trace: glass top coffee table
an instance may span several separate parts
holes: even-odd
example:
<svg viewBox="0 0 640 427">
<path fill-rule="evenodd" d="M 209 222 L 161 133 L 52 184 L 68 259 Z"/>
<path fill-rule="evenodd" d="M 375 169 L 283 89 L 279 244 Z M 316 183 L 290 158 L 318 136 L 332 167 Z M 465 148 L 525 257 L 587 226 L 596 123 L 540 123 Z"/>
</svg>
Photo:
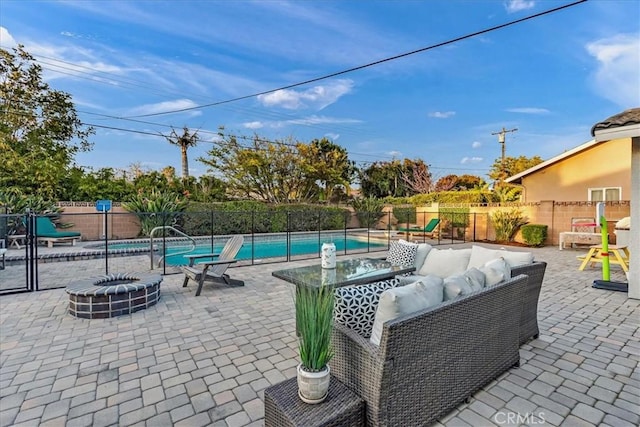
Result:
<svg viewBox="0 0 640 427">
<path fill-rule="evenodd" d="M 337 287 L 356 285 L 375 282 L 395 277 L 397 275 L 411 272 L 415 270 L 415 266 L 405 266 L 393 265 L 385 260 L 372 258 L 358 258 L 354 259 L 337 261 L 335 269 L 326 269 L 322 268 L 320 262 L 316 264 L 302 267 L 280 270 L 272 272 L 272 276 L 300 286 L 320 287 L 322 284 Z"/>
</svg>

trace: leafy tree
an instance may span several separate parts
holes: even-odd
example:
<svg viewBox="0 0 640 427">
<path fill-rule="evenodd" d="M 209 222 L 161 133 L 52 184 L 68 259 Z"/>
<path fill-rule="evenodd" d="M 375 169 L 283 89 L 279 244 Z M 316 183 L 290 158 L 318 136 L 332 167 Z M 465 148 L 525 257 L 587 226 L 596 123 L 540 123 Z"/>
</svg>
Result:
<svg viewBox="0 0 640 427">
<path fill-rule="evenodd" d="M 165 137 L 169 143 L 180 147 L 181 153 L 182 181 L 186 182 L 189 178 L 188 156 L 187 154 L 188 148 L 196 146 L 198 142 L 198 136 L 197 131 L 190 133 L 189 129 L 185 125 L 182 135 L 178 135 L 173 128 L 170 135 Z"/>
<path fill-rule="evenodd" d="M 525 156 L 514 157 L 506 156 L 504 162 L 504 169 L 502 164 L 501 157 L 495 160 L 488 175 L 493 181 L 500 181 L 524 171 L 543 162 L 542 157 L 536 156 L 529 158 Z"/>
<path fill-rule="evenodd" d="M 416 193 L 418 188 L 423 188 L 429 185 L 430 177 L 427 166 L 420 160 L 414 160 L 404 159 L 404 161 L 394 160 L 390 162 L 375 162 L 365 169 L 360 170 L 360 182 L 362 193 L 364 197 L 375 197 L 382 198 L 390 196 L 395 197 L 401 197 L 410 196 Z"/>
<path fill-rule="evenodd" d="M 344 181 L 343 175 L 349 164 L 344 158 L 345 153 L 339 146 L 324 144 L 308 145 L 290 138 L 283 141 L 268 141 L 255 135 L 247 145 L 241 145 L 235 136 L 220 134 L 222 139 L 208 152 L 209 157 L 198 159 L 220 174 L 226 183 L 229 194 L 236 197 L 252 198 L 272 203 L 284 203 L 317 201 L 321 189 L 316 182 L 322 181 L 326 188 Z"/>
<path fill-rule="evenodd" d="M 354 163 L 349 161 L 346 149 L 332 142 L 326 138 L 312 140 L 309 145 L 299 144 L 297 148 L 306 161 L 310 178 L 314 178 L 322 183 L 322 192 L 321 197 L 325 200 L 331 196 L 335 187 L 341 185 L 348 188 L 355 171 Z"/>
<path fill-rule="evenodd" d="M 443 177 L 439 178 L 435 185 L 434 191 L 438 192 L 449 191 L 453 191 L 458 183 L 458 176 L 454 174 L 450 174 Z"/>
<path fill-rule="evenodd" d="M 87 138 L 93 133 L 92 128 L 84 127 L 78 117 L 70 94 L 53 89 L 43 80 L 41 67 L 33 62 L 34 58 L 20 45 L 11 52 L 0 48 L 0 165 L 0 187 L 20 186 L 27 194 L 36 194 L 51 198 L 57 197 L 59 193 L 60 183 L 73 163 L 75 154 L 80 151 L 87 151 L 92 147 Z"/>
</svg>

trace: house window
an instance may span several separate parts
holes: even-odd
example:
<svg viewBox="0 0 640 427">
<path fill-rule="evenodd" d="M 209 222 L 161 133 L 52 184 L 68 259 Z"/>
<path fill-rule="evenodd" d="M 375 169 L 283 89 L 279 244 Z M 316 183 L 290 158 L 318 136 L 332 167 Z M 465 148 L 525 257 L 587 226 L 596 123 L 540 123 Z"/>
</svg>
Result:
<svg viewBox="0 0 640 427">
<path fill-rule="evenodd" d="M 588 188 L 588 200 L 593 202 L 610 201 L 621 201 L 621 187 L 605 187 L 603 188 Z"/>
</svg>

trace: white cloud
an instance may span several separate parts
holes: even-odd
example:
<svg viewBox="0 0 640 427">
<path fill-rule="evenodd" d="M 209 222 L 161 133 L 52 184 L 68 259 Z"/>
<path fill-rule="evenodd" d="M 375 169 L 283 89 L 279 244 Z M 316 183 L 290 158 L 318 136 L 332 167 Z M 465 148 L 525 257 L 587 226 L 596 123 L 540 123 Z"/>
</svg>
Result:
<svg viewBox="0 0 640 427">
<path fill-rule="evenodd" d="M 477 141 L 474 141 L 472 144 L 472 148 L 480 148 L 482 146 L 481 142 Z"/>
<path fill-rule="evenodd" d="M 398 158 L 402 157 L 402 152 L 393 150 L 395 151 L 390 151 L 386 153 L 389 156 L 394 158 Z"/>
<path fill-rule="evenodd" d="M 324 136 L 334 141 L 338 140 L 340 138 L 340 134 L 332 133 L 326 133 Z"/>
<path fill-rule="evenodd" d="M 515 113 L 532 114 L 548 114 L 550 111 L 544 108 L 530 107 L 520 107 L 516 108 L 510 108 L 506 109 L 506 111 Z"/>
<path fill-rule="evenodd" d="M 594 89 L 601 96 L 624 108 L 636 107 L 638 103 L 638 95 L 640 91 L 640 81 L 638 77 L 640 58 L 640 34 L 620 34 L 597 41 L 587 44 L 586 49 L 598 62 L 598 66 L 592 76 Z"/>
<path fill-rule="evenodd" d="M 299 91 L 292 89 L 279 90 L 268 94 L 258 96 L 258 100 L 265 106 L 278 106 L 282 108 L 295 110 L 300 109 L 312 108 L 316 110 L 320 110 L 334 103 L 341 97 L 346 94 L 350 93 L 353 86 L 353 80 L 341 79 L 322 85 L 315 86 L 305 90 Z"/>
<path fill-rule="evenodd" d="M 474 163 L 478 163 L 483 161 L 483 158 L 481 157 L 463 157 L 460 162 L 462 164 Z"/>
<path fill-rule="evenodd" d="M 332 124 L 354 124 L 361 123 L 361 120 L 344 118 L 338 118 L 323 116 L 312 115 L 305 117 L 296 119 L 292 119 L 283 121 L 263 122 L 264 126 L 269 126 L 273 128 L 280 128 L 291 125 L 309 125 Z"/>
<path fill-rule="evenodd" d="M 168 111 L 181 110 L 187 108 L 197 107 L 195 106 L 199 105 L 188 99 L 177 99 L 179 100 L 168 101 L 152 104 L 148 104 L 137 107 L 132 109 L 129 114 L 132 115 L 142 115 L 159 113 Z M 188 111 L 192 115 L 199 115 L 202 114 L 198 111 Z"/>
<path fill-rule="evenodd" d="M 437 111 L 435 112 L 431 112 L 427 115 L 430 117 L 435 118 L 439 118 L 444 119 L 449 118 L 455 115 L 456 114 L 454 111 L 450 111 L 444 112 Z"/>
<path fill-rule="evenodd" d="M 513 13 L 533 8 L 535 5 L 535 0 L 510 0 L 504 3 L 506 9 L 508 13 Z"/>
<path fill-rule="evenodd" d="M 11 35 L 5 27 L 0 26 L 0 45 L 4 48 L 11 48 L 17 46 L 17 42 L 16 41 Z"/>
<path fill-rule="evenodd" d="M 244 127 L 248 129 L 259 129 L 263 127 L 264 127 L 264 123 L 259 121 L 252 121 L 254 122 L 249 122 L 243 123 L 243 127 Z"/>
</svg>

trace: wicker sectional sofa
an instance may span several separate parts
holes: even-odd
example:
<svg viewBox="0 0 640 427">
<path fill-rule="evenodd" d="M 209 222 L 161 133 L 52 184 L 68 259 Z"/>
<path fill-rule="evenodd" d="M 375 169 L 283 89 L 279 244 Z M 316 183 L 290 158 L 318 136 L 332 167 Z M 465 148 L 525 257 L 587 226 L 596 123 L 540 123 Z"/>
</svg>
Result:
<svg viewBox="0 0 640 427">
<path fill-rule="evenodd" d="M 520 275 L 503 283 L 420 312 L 384 323 L 380 347 L 342 324 L 334 325 L 333 341 L 335 354 L 330 364 L 332 375 L 366 401 L 367 426 L 418 426 L 431 424 L 446 414 L 484 385 L 519 363 L 519 328 L 513 326 L 519 324 L 527 285 L 527 276 Z"/>
<path fill-rule="evenodd" d="M 379 346 L 352 328 L 337 321 L 334 326 L 333 339 L 335 355 L 330 364 L 333 375 L 362 398 L 366 403 L 367 426 L 428 425 L 438 420 L 485 385 L 512 367 L 519 364 L 519 348 L 522 343 L 538 336 L 537 307 L 540 290 L 546 266 L 545 262 L 533 262 L 511 268 L 511 277 L 495 285 L 486 287 L 427 308 L 401 316 L 383 323 Z"/>
</svg>

